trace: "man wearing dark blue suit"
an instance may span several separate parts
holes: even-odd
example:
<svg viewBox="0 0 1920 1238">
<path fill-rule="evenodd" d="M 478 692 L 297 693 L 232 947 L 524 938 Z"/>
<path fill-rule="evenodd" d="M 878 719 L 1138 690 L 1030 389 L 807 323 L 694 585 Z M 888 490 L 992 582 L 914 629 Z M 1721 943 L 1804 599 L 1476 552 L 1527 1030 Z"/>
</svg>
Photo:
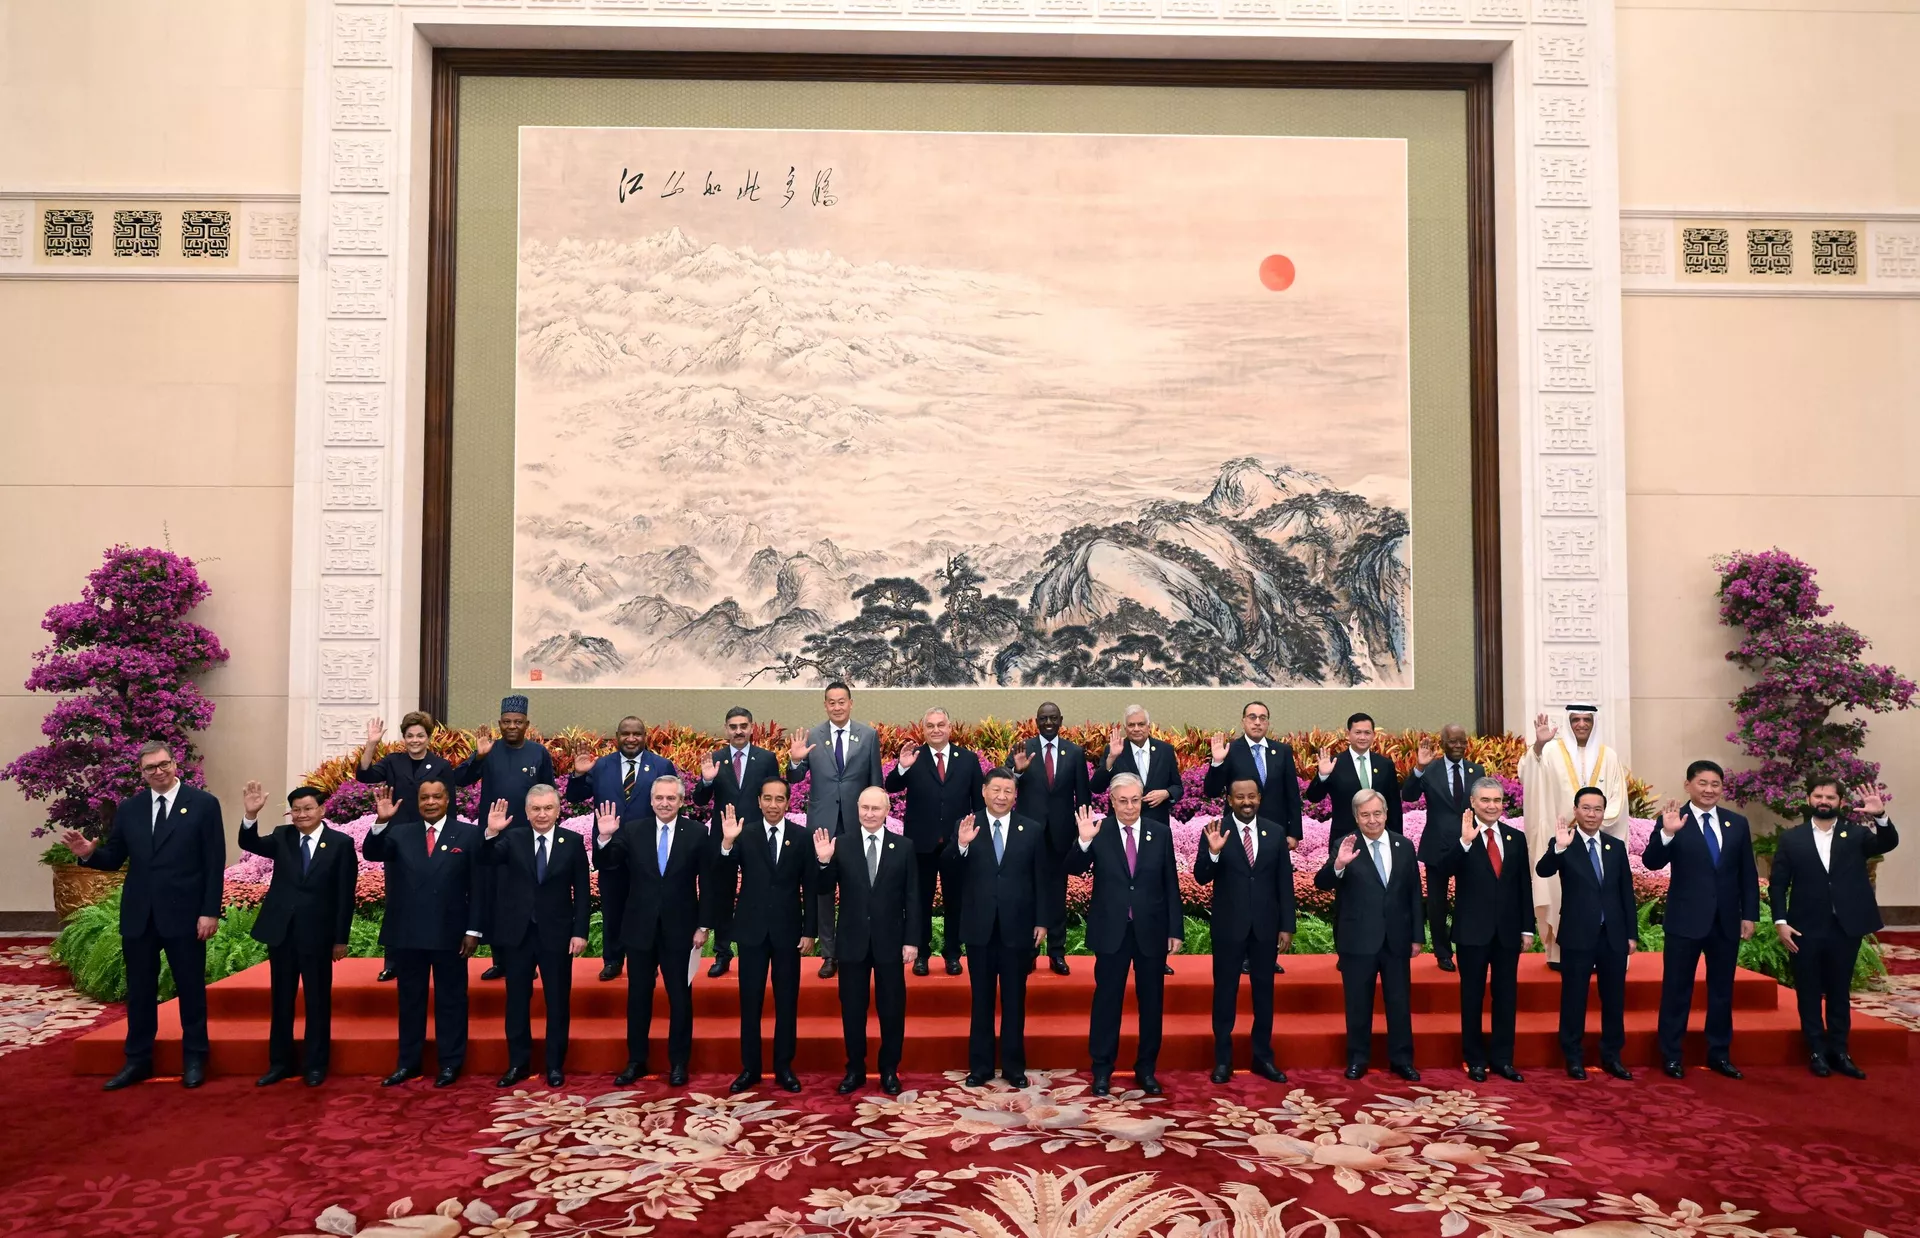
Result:
<svg viewBox="0 0 1920 1238">
<path fill-rule="evenodd" d="M 67 830 L 62 839 L 82 865 L 108 872 L 128 867 L 121 897 L 120 926 L 127 977 L 127 1029 L 124 1067 L 103 1086 L 115 1091 L 150 1077 L 157 1024 L 159 964 L 164 951 L 175 981 L 183 1034 L 183 1086 L 196 1089 L 204 1082 L 209 1046 L 206 1009 L 205 943 L 218 930 L 226 852 L 220 804 L 215 796 L 182 782 L 170 747 L 157 741 L 141 746 L 137 767 L 148 788 L 118 803 L 109 836 L 98 845 L 77 831 Z"/>
<path fill-rule="evenodd" d="M 1769 889 L 1776 933 L 1791 955 L 1799 1011 L 1813 1075 L 1826 1078 L 1834 1071 L 1858 1080 L 1866 1077 L 1848 1053 L 1851 980 L 1863 936 L 1883 927 L 1868 874 L 1868 860 L 1897 847 L 1898 837 L 1877 789 L 1869 789 L 1855 802 L 1863 820 L 1843 822 L 1841 785 L 1832 777 L 1816 777 L 1807 784 L 1808 820 L 1800 827 L 1782 831 L 1771 869 Z"/>
<path fill-rule="evenodd" d="M 1631 1080 L 1632 1074 L 1619 1060 L 1624 1044 L 1625 985 L 1629 956 L 1638 950 L 1638 918 L 1625 842 L 1603 832 L 1607 800 L 1600 788 L 1584 787 L 1574 794 L 1575 822 L 1559 821 L 1556 835 L 1535 868 L 1541 878 L 1559 877 L 1560 886 L 1561 995 L 1559 1037 L 1568 1076 L 1581 1081 L 1587 1077 L 1582 1056 L 1590 975 L 1596 977 L 1601 1006 L 1600 1063 L 1609 1076 Z"/>
<path fill-rule="evenodd" d="M 958 820 L 945 850 L 948 864 L 960 873 L 958 917 L 948 919 L 967 947 L 971 990 L 968 1087 L 982 1087 L 992 1079 L 995 1054 L 994 1015 L 997 988 L 1000 1013 L 999 1057 L 1004 1080 L 1015 1089 L 1025 1089 L 1024 1001 L 1032 951 L 1045 934 L 1045 847 L 1040 824 L 1013 813 L 1018 791 L 1012 772 L 996 767 L 981 780 L 976 763 L 972 769 L 982 788 L 983 810 Z"/>
<path fill-rule="evenodd" d="M 648 730 L 643 720 L 631 715 L 620 720 L 616 734 L 617 751 L 595 760 L 586 751 L 576 754 L 566 793 L 567 804 L 596 810 L 602 805 L 614 805 L 619 822 L 644 822 L 651 819 L 651 786 L 656 777 L 676 773 L 671 760 L 648 751 Z M 598 979 L 608 982 L 620 976 L 625 960 L 623 929 L 625 904 L 629 890 L 630 875 L 622 865 L 599 872 L 599 891 L 603 923 L 603 963 Z"/>
<path fill-rule="evenodd" d="M 914 975 L 928 975 L 933 894 L 937 880 L 943 905 L 945 973 L 960 976 L 963 933 L 960 918 L 965 901 L 965 882 L 968 866 L 957 861 L 950 840 L 958 821 L 977 813 L 983 805 L 983 778 L 977 754 L 950 742 L 952 721 L 946 711 L 936 706 L 922 714 L 923 745 L 908 742 L 901 748 L 894 769 L 885 777 L 883 789 L 891 794 L 904 791 L 903 833 L 912 846 L 918 866 L 918 926 L 921 938 L 913 968 Z M 1016 784 L 1010 780 L 1008 789 L 1017 795 Z"/>
<path fill-rule="evenodd" d="M 1523 1081 L 1513 1062 L 1517 1015 L 1517 969 L 1520 955 L 1531 947 L 1536 928 L 1526 834 L 1501 820 L 1505 791 L 1497 779 L 1482 777 L 1469 788 L 1470 807 L 1462 816 L 1457 846 L 1448 845 L 1429 875 L 1455 879 L 1458 895 L 1455 924 L 1459 961 L 1462 1049 L 1468 1075 L 1475 1082 L 1485 1082 L 1489 1070 L 1512 1082 Z M 1490 1038 L 1482 1035 L 1481 1012 L 1491 989 L 1492 1021 Z M 1430 818 L 1430 829 L 1448 829 L 1447 820 Z"/>
<path fill-rule="evenodd" d="M 435 1087 L 450 1087 L 459 1077 L 468 1041 L 468 960 L 480 940 L 479 853 L 483 838 L 479 826 L 451 817 L 451 789 L 442 781 L 427 779 L 416 785 L 416 799 L 422 821 L 396 822 L 399 806 L 386 786 L 375 788 L 375 823 L 361 845 L 365 859 L 385 864 L 386 904 L 380 937 L 398 977 L 398 1064 L 382 1086 L 396 1086 L 421 1075 L 430 977 L 432 990 L 438 1070 Z"/>
<path fill-rule="evenodd" d="M 703 759 L 699 779 L 690 796 L 694 804 L 709 808 L 708 833 L 717 840 L 725 807 L 732 806 L 739 821 L 753 821 L 758 810 L 759 788 L 767 778 L 782 776 L 777 757 L 768 749 L 752 744 L 753 716 L 746 708 L 737 706 L 729 710 L 723 719 L 728 743 Z M 709 878 L 715 883 L 719 918 L 713 922 L 714 960 L 707 974 L 715 979 L 727 973 L 733 956 L 731 916 L 734 890 L 719 891 L 718 883 L 739 878 L 737 872 L 721 873 L 716 870 Z"/>
<path fill-rule="evenodd" d="M 1347 1032 L 1348 1080 L 1364 1077 L 1369 1063 L 1376 977 L 1386 1016 L 1390 1070 L 1401 1078 L 1416 1083 L 1421 1077 L 1413 1062 L 1414 1044 L 1410 1000 L 1410 961 L 1424 945 L 1423 908 L 1415 849 L 1402 835 L 1387 830 L 1387 799 L 1380 789 L 1357 791 L 1350 806 L 1358 829 L 1343 840 L 1315 876 L 1315 887 L 1335 893 L 1332 919 L 1338 969 L 1342 976 Z"/>
<path fill-rule="evenodd" d="M 1256 1075 L 1283 1084 L 1288 1079 L 1275 1063 L 1272 1036 L 1275 973 L 1278 954 L 1290 948 L 1297 922 L 1291 853 L 1285 845 L 1286 833 L 1275 823 L 1259 818 L 1260 791 L 1252 780 L 1240 780 L 1230 787 L 1227 816 L 1208 825 L 1193 867 L 1195 882 L 1213 887 L 1210 915 L 1213 967 L 1212 1021 L 1215 1055 L 1212 1082 L 1225 1085 L 1232 1077 L 1232 1037 L 1241 974 L 1248 974 L 1252 1005 L 1251 1068 Z"/>
<path fill-rule="evenodd" d="M 1210 765 L 1204 777 L 1203 790 L 1208 797 L 1225 797 L 1235 781 L 1252 780 L 1262 791 L 1258 816 L 1281 825 L 1287 834 L 1289 850 L 1298 848 L 1302 835 L 1302 800 L 1295 755 L 1290 745 L 1267 738 L 1271 712 L 1263 702 L 1251 701 L 1242 709 L 1242 736 L 1229 742 L 1223 733 L 1212 736 Z"/>
<path fill-rule="evenodd" d="M 532 1044 L 531 1007 L 534 973 L 539 972 L 545 1008 L 545 1079 L 550 1088 L 564 1086 L 564 1064 L 569 1039 L 572 962 L 588 945 L 590 910 L 590 865 L 584 840 L 559 826 L 560 796 L 553 786 L 537 786 L 529 791 L 525 803 L 529 828 L 509 831 L 505 801 L 496 801 L 489 811 L 479 862 L 499 870 L 493 946 L 505 972 L 507 1002 L 504 1021 L 510 1066 L 496 1086 L 508 1088 L 529 1077 Z"/>
<path fill-rule="evenodd" d="M 499 721 L 500 738 L 497 743 L 486 725 L 477 729 L 474 752 L 454 770 L 453 778 L 457 787 L 479 783 L 481 812 L 497 800 L 506 801 L 511 826 L 526 826 L 525 797 L 534 786 L 557 784 L 558 779 L 545 744 L 527 742 L 529 699 L 523 695 L 511 695 L 502 699 Z M 482 868 L 477 889 L 478 911 L 483 940 L 492 941 L 488 935 L 495 902 L 496 875 L 491 868 Z M 497 960 L 480 975 L 483 980 L 500 979 L 505 973 Z"/>
<path fill-rule="evenodd" d="M 1069 853 L 1074 843 L 1078 810 L 1093 803 L 1086 754 L 1078 744 L 1059 736 L 1065 718 L 1057 703 L 1041 702 L 1034 715 L 1038 735 L 1009 751 L 1006 766 L 1014 772 L 1018 788 L 1015 812 L 1043 824 L 1047 848 L 1047 885 L 1048 949 L 1052 972 L 1061 975 L 1071 974 L 1066 958 L 1066 888 Z"/>
<path fill-rule="evenodd" d="M 1740 942 L 1753 934 L 1759 913 L 1757 873 L 1748 823 L 1742 815 L 1719 807 L 1723 774 L 1717 763 L 1701 759 L 1688 766 L 1686 786 L 1690 802 L 1684 807 L 1670 802 L 1643 853 L 1643 863 L 1649 871 L 1672 867 L 1664 919 L 1665 942 L 1658 1036 L 1664 1072 L 1671 1078 L 1684 1078 L 1682 1052 L 1695 973 L 1702 954 L 1706 959 L 1707 1006 L 1706 1029 L 1709 1068 L 1732 1079 L 1743 1077 L 1730 1060 L 1734 977 Z"/>
</svg>

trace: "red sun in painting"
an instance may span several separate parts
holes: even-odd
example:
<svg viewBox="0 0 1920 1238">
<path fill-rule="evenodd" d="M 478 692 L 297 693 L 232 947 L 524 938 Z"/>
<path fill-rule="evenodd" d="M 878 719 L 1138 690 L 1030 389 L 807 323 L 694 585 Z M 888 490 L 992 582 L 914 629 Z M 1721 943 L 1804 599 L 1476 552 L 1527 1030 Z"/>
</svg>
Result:
<svg viewBox="0 0 1920 1238">
<path fill-rule="evenodd" d="M 1265 258 L 1260 264 L 1258 273 L 1261 282 L 1268 289 L 1275 292 L 1287 290 L 1294 281 L 1296 272 L 1294 264 L 1286 255 L 1274 254 Z"/>
</svg>

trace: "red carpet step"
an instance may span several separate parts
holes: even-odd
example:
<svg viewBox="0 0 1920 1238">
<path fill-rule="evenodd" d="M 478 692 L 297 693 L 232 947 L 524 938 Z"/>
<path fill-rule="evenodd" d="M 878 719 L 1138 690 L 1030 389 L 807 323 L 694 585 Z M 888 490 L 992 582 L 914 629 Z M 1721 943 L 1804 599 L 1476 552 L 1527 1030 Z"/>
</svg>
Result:
<svg viewBox="0 0 1920 1238">
<path fill-rule="evenodd" d="M 1333 955 L 1287 957 L 1287 973 L 1276 980 L 1275 1054 L 1283 1067 L 1340 1067 L 1345 1061 L 1342 990 Z M 335 966 L 332 1070 L 340 1074 L 382 1075 L 394 1068 L 396 1001 L 395 985 L 377 983 L 378 959 L 347 959 Z M 1085 1067 L 1093 982 L 1091 957 L 1073 957 L 1074 975 L 1059 978 L 1042 966 L 1029 980 L 1027 1029 L 1028 1065 L 1038 1068 Z M 970 993 L 966 977 L 945 977 L 936 961 L 933 976 L 908 978 L 908 1021 L 903 1070 L 934 1071 L 965 1067 Z M 265 963 L 209 988 L 213 1073 L 251 1075 L 266 1070 L 270 985 Z M 1734 1058 L 1741 1064 L 1799 1064 L 1806 1056 L 1791 991 L 1763 974 L 1741 971 L 1736 977 Z M 600 983 L 598 959 L 576 961 L 569 1072 L 615 1072 L 625 1063 L 626 978 Z M 1208 1069 L 1212 1063 L 1210 958 L 1177 956 L 1167 981 L 1161 1070 Z M 1459 1062 L 1458 979 L 1423 956 L 1414 963 L 1412 996 L 1418 1064 L 1436 1069 Z M 739 1069 L 737 976 L 710 979 L 702 969 L 693 986 L 695 1014 L 694 1072 L 727 1072 Z M 1516 1066 L 1558 1066 L 1557 1016 L 1560 979 L 1538 954 L 1521 960 Z M 844 1064 L 836 980 L 819 980 L 816 959 L 803 964 L 796 1070 L 818 1073 L 839 1072 Z M 478 979 L 487 962 L 471 961 L 469 1071 L 498 1073 L 508 1064 L 503 1029 L 504 985 Z M 1629 969 L 1626 1062 L 1656 1065 L 1655 1023 L 1660 983 L 1660 957 L 1636 956 Z M 1894 1024 L 1855 1014 L 1852 1053 L 1865 1066 L 1908 1060 L 1909 1033 Z M 84 1074 L 110 1074 L 121 1065 L 125 1023 L 117 1021 L 74 1041 L 74 1070 Z M 162 1006 L 156 1065 L 163 1073 L 180 1069 L 180 1036 L 176 1007 Z M 665 1069 L 667 1016 L 664 993 L 656 992 L 650 1065 Z M 1703 1059 L 1704 985 L 1696 985 L 1688 1060 Z M 1244 985 L 1240 995 L 1238 1059 L 1246 1065 L 1250 1000 Z M 1135 1043 L 1130 992 L 1118 1064 L 1130 1065 Z M 1597 1061 L 1598 999 L 1590 996 L 1587 1057 Z M 1375 1009 L 1375 1063 L 1385 1064 L 1385 1016 Z M 535 988 L 535 1068 L 540 1070 L 543 1006 Z M 763 1027 L 771 1052 L 771 996 Z M 434 1068 L 429 1027 L 428 1070 Z"/>
</svg>

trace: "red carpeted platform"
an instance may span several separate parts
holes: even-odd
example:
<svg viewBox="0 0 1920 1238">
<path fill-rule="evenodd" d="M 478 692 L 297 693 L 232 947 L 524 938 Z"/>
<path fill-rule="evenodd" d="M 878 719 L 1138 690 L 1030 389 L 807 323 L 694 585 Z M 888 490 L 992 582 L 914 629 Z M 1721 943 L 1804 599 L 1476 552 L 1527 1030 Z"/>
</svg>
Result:
<svg viewBox="0 0 1920 1238">
<path fill-rule="evenodd" d="M 1285 1068 L 1345 1065 L 1341 981 L 1332 955 L 1291 956 L 1276 983 L 1276 1057 Z M 393 983 L 377 984 L 378 959 L 348 959 L 336 965 L 332 1069 L 336 1074 L 385 1075 L 394 1065 L 396 993 Z M 1029 979 L 1027 1031 L 1028 1065 L 1037 1068 L 1085 1067 L 1093 959 L 1076 956 L 1071 977 L 1055 976 L 1043 966 Z M 903 1069 L 915 1072 L 965 1068 L 970 992 L 967 978 L 944 976 L 936 962 L 934 976 L 908 978 L 909 1019 Z M 255 1075 L 267 1069 L 269 976 L 264 963 L 212 986 L 209 996 L 213 1073 Z M 1802 1064 L 1805 1054 L 1792 992 L 1762 974 L 1743 971 L 1737 975 L 1734 1058 L 1743 1065 Z M 597 958 L 576 964 L 569 1072 L 615 1072 L 625 1063 L 626 978 L 600 983 Z M 1167 985 L 1161 1070 L 1206 1069 L 1212 1065 L 1211 959 L 1178 957 Z M 1437 1068 L 1459 1062 L 1458 980 L 1424 956 L 1414 963 L 1413 1002 L 1417 1064 Z M 696 1072 L 730 1072 L 739 1069 L 737 975 L 712 980 L 702 971 L 694 983 L 695 1033 L 692 1067 Z M 1516 1066 L 1558 1065 L 1557 1016 L 1560 979 L 1536 954 L 1522 960 Z M 797 1071 L 838 1072 L 844 1064 L 836 981 L 817 978 L 817 960 L 803 967 Z M 478 979 L 486 961 L 473 960 L 468 1070 L 497 1073 L 507 1065 L 503 1027 L 504 985 Z M 1626 1062 L 1653 1066 L 1661 959 L 1656 955 L 1636 956 L 1629 971 Z M 1852 1047 L 1855 1058 L 1866 1066 L 1907 1061 L 1909 1034 L 1899 1026 L 1855 1013 Z M 74 1067 L 77 1073 L 109 1074 L 121 1064 L 125 1022 L 116 1021 L 74 1041 Z M 178 1016 L 172 1003 L 162 1006 L 156 1066 L 163 1072 L 178 1072 L 180 1061 Z M 651 1066 L 665 1068 L 667 1019 L 664 994 L 656 991 Z M 1696 985 L 1688 1060 L 1703 1059 L 1704 986 Z M 1246 1065 L 1250 998 L 1243 984 L 1240 999 L 1238 1061 Z M 1118 1063 L 1130 1065 L 1134 1048 L 1131 994 Z M 1598 1001 L 1589 1004 L 1587 1060 L 1597 1061 Z M 1384 1016 L 1375 1010 L 1375 1063 L 1385 1064 Z M 534 1067 L 541 1068 L 542 1008 L 536 987 Z M 771 1052 L 771 999 L 764 1026 Z M 434 1064 L 429 1026 L 428 1069 Z"/>
</svg>

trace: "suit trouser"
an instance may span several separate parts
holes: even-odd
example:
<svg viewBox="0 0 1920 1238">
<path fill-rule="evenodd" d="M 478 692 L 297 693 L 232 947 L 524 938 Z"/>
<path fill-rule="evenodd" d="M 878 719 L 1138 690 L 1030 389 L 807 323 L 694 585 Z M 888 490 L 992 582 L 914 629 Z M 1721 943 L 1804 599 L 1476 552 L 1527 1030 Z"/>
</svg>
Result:
<svg viewBox="0 0 1920 1238">
<path fill-rule="evenodd" d="M 1600 1061 L 1617 1061 L 1625 1045 L 1624 1018 L 1625 988 L 1628 960 L 1625 937 L 1617 937 L 1612 925 L 1602 923 L 1600 940 L 1594 947 L 1578 950 L 1568 946 L 1562 948 L 1559 1038 L 1563 1056 L 1569 1065 L 1583 1064 L 1583 1047 L 1590 975 L 1596 977 L 1601 1009 Z"/>
<path fill-rule="evenodd" d="M 1496 940 L 1484 946 L 1456 945 L 1459 973 L 1463 1059 L 1468 1066 L 1513 1065 L 1517 1008 L 1517 986 L 1518 948 L 1505 946 Z M 1492 1027 L 1490 1048 L 1482 1032 L 1481 1017 L 1489 986 L 1492 1000 Z"/>
<path fill-rule="evenodd" d="M 624 965 L 626 949 L 622 935 L 626 905 L 631 886 L 631 874 L 624 864 L 598 870 L 598 880 L 602 915 L 603 965 L 619 968 Z"/>
<path fill-rule="evenodd" d="M 523 943 L 510 947 L 495 946 L 496 956 L 505 973 L 506 997 L 504 1024 L 510 1066 L 529 1067 L 532 1048 L 531 1007 L 535 972 L 538 971 L 545 1005 L 545 1069 L 563 1069 L 569 1040 L 572 957 L 566 950 L 542 949 L 536 935 L 530 927 Z"/>
<path fill-rule="evenodd" d="M 127 974 L 127 1030 L 124 1055 L 129 1063 L 151 1063 L 156 1035 L 160 957 L 164 952 L 174 980 L 183 1035 L 183 1058 L 204 1060 L 209 1054 L 205 976 L 205 944 L 191 934 L 178 937 L 162 937 L 150 924 L 140 933 L 121 937 Z"/>
<path fill-rule="evenodd" d="M 1433 866 L 1423 863 L 1422 867 L 1426 874 L 1426 916 L 1433 952 L 1437 958 L 1445 959 L 1453 957 L 1454 948 L 1449 932 L 1449 889 L 1452 884 L 1452 876 L 1436 873 Z"/>
<path fill-rule="evenodd" d="M 1851 980 L 1862 938 L 1836 935 L 1798 937 L 1798 952 L 1791 955 L 1798 1008 L 1803 1031 L 1811 1054 L 1837 1057 L 1848 1054 Z"/>
<path fill-rule="evenodd" d="M 997 985 L 1000 1011 L 999 1056 L 1001 1070 L 1006 1076 L 1025 1073 L 1024 1030 L 1024 1005 L 1031 951 L 1031 933 L 1008 939 L 997 924 L 987 944 L 967 948 L 972 1001 L 969 1041 L 969 1069 L 972 1074 L 992 1075 L 995 1057 L 994 1017 Z"/>
<path fill-rule="evenodd" d="M 862 959 L 839 959 L 838 980 L 848 1071 L 864 1074 L 866 1065 L 869 976 L 880 1029 L 878 1068 L 882 1075 L 897 1073 L 902 1053 L 906 1004 L 904 963 L 898 951 L 876 961 L 871 948 Z"/>
<path fill-rule="evenodd" d="M 1706 959 L 1707 1009 L 1705 1028 L 1709 1060 L 1725 1059 L 1731 1051 L 1734 976 L 1739 946 L 1739 936 L 1715 934 L 1702 938 L 1679 937 L 1670 932 L 1665 937 L 1662 986 L 1658 1022 L 1658 1044 L 1664 1061 L 1681 1061 L 1696 969 L 1703 953 Z"/>
<path fill-rule="evenodd" d="M 271 985 L 271 1014 L 269 1048 L 270 1068 L 292 1070 L 295 1065 L 293 1024 L 299 990 L 304 987 L 305 1015 L 303 1070 L 327 1070 L 330 1056 L 330 1018 L 333 963 L 331 949 L 312 950 L 285 943 L 268 948 Z"/>
<path fill-rule="evenodd" d="M 720 879 L 730 887 L 723 890 L 717 920 L 710 933 L 710 938 L 716 961 L 730 960 L 734 954 L 732 935 L 734 919 L 734 909 L 738 896 L 739 873 L 736 867 L 731 873 Z"/>
<path fill-rule="evenodd" d="M 1165 948 L 1155 951 L 1140 941 L 1138 934 L 1130 924 L 1121 949 L 1095 956 L 1095 992 L 1090 1023 L 1089 1050 L 1094 1074 L 1110 1074 L 1117 1057 L 1128 972 L 1132 970 L 1137 1007 L 1138 1045 L 1135 1057 L 1135 1073 L 1153 1075 L 1162 1038 Z"/>
<path fill-rule="evenodd" d="M 923 852 L 915 851 L 915 858 L 918 868 L 918 885 L 920 896 L 920 924 L 924 927 L 920 944 L 920 958 L 928 958 L 931 940 L 932 910 L 936 878 L 939 883 L 943 907 L 942 918 L 944 933 L 943 957 L 954 962 L 960 958 L 962 949 L 958 927 L 964 876 L 964 858 L 946 863 L 943 851 Z"/>
<path fill-rule="evenodd" d="M 668 1053 L 670 1066 L 686 1066 L 691 1054 L 693 1014 L 687 965 L 693 947 L 690 937 L 665 945 L 657 937 L 653 948 L 628 947 L 628 973 L 627 1032 L 629 1061 L 645 1069 L 648 1060 L 654 989 L 657 977 L 665 990 L 669 1009 Z"/>
<path fill-rule="evenodd" d="M 753 944 L 739 943 L 740 1033 L 742 1068 L 757 1075 L 762 1069 L 762 1039 L 761 1024 L 767 981 L 771 974 L 775 1013 L 773 1068 L 776 1074 L 791 1069 L 797 1038 L 797 1013 L 801 958 L 798 947 L 773 946 L 764 941 Z"/>
<path fill-rule="evenodd" d="M 429 981 L 431 975 L 437 1062 L 441 1068 L 462 1066 L 468 1039 L 468 966 L 457 950 L 435 950 L 390 948 L 387 955 L 396 972 L 399 1017 L 397 1065 L 402 1069 L 419 1069 L 423 1061 Z"/>
<path fill-rule="evenodd" d="M 1056 849 L 1049 834 L 1043 849 L 1043 856 L 1046 905 L 1042 910 L 1045 917 L 1047 930 L 1046 949 L 1050 955 L 1064 955 L 1066 951 L 1066 893 L 1068 877 L 1066 851 Z"/>
<path fill-rule="evenodd" d="M 1237 996 L 1244 963 L 1249 982 L 1252 1008 L 1251 1049 L 1253 1062 L 1273 1063 L 1272 1034 L 1274 1003 L 1274 980 L 1278 949 L 1277 939 L 1264 939 L 1252 933 L 1237 941 L 1214 940 L 1212 962 L 1213 975 L 1212 1022 L 1216 1066 L 1233 1066 L 1232 1034 L 1237 1015 Z"/>
<path fill-rule="evenodd" d="M 1413 1065 L 1413 1036 L 1410 1007 L 1410 957 L 1392 954 L 1384 947 L 1374 955 L 1343 953 L 1337 956 L 1343 984 L 1349 1065 L 1366 1065 L 1370 1057 L 1375 984 L 1376 976 L 1385 1008 L 1388 1030 L 1388 1056 L 1390 1065 Z"/>
</svg>

